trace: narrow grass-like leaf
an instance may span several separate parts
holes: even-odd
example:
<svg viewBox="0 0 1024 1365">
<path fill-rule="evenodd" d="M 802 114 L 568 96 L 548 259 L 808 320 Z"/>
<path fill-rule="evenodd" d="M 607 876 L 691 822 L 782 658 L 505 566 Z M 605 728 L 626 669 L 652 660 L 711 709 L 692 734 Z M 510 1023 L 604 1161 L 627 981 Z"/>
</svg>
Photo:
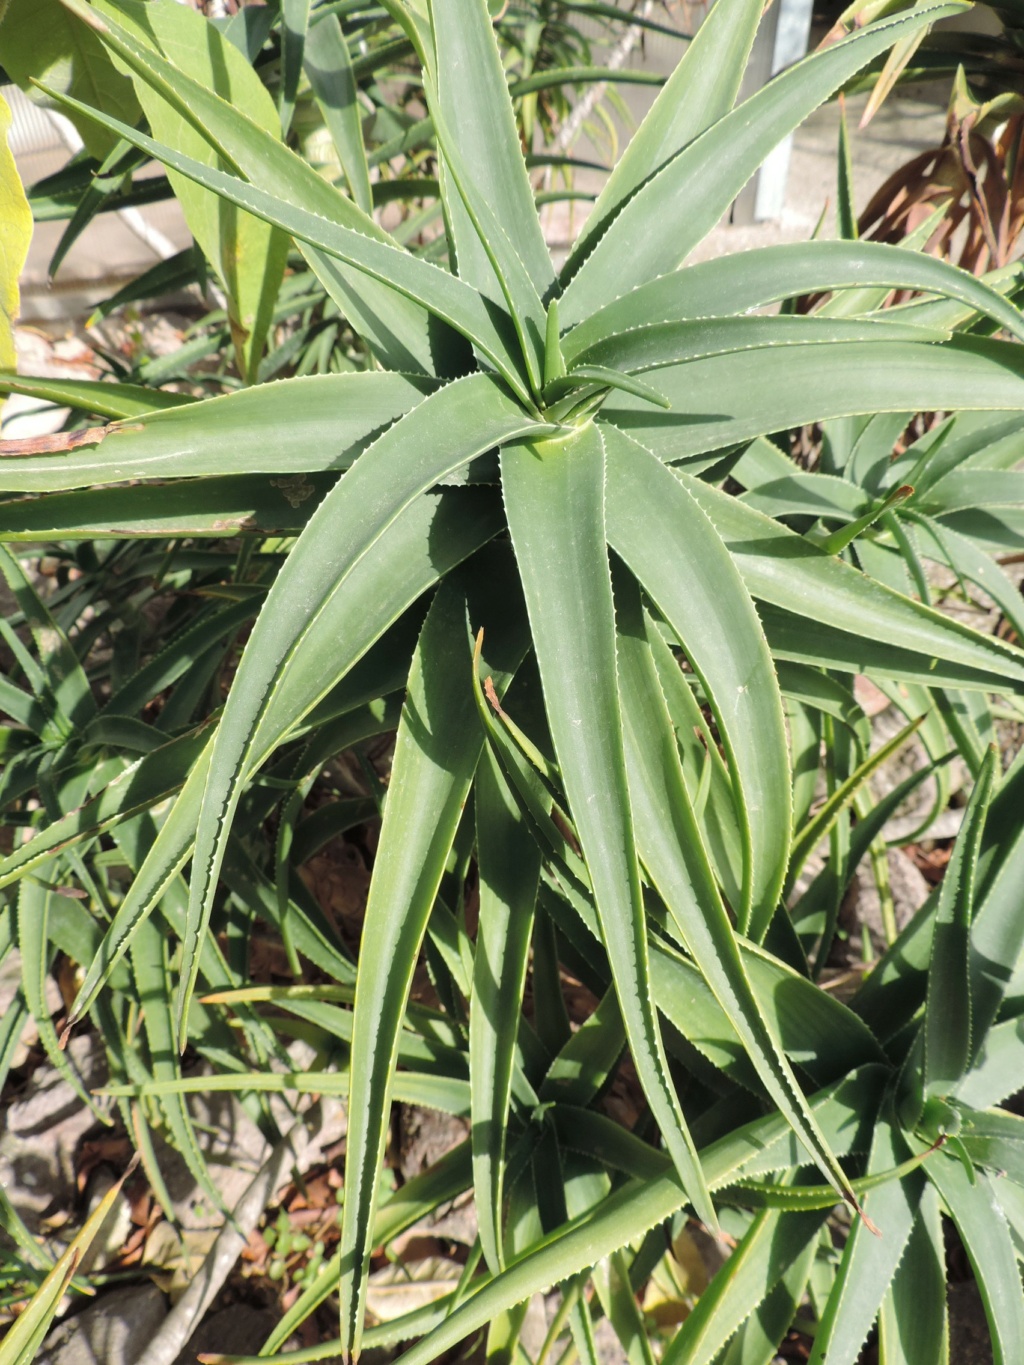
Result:
<svg viewBox="0 0 1024 1365">
<path fill-rule="evenodd" d="M 794 838 L 787 877 L 787 885 L 791 889 L 810 855 L 833 827 L 841 812 L 849 805 L 873 772 L 898 753 L 919 728 L 922 718 L 911 723 L 862 762 L 855 771 L 832 791 L 813 816 Z"/>
<path fill-rule="evenodd" d="M 30 1365 L 34 1361 L 79 1263 L 99 1234 L 120 1197 L 123 1184 L 136 1168 L 134 1160 L 123 1176 L 107 1191 L 22 1312 L 18 1316 L 0 1344 L 0 1365 Z"/>
<path fill-rule="evenodd" d="M 647 1097 L 674 1160 L 702 1218 L 714 1225 L 714 1213 L 678 1101 L 669 1084 L 664 1049 L 650 996 L 645 925 L 626 774 L 615 653 L 614 616 L 605 534 L 605 453 L 600 431 L 592 424 L 571 435 L 507 447 L 502 451 L 502 481 L 510 530 L 524 588 L 552 736 L 563 782 L 587 863 L 632 1054 Z"/>
</svg>

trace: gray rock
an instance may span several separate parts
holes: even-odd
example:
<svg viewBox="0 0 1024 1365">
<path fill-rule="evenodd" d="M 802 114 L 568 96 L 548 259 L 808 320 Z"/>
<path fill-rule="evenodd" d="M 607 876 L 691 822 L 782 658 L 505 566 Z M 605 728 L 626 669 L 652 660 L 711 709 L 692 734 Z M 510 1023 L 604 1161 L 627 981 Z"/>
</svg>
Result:
<svg viewBox="0 0 1024 1365">
<path fill-rule="evenodd" d="M 37 1068 L 24 1092 L 6 1107 L 0 1118 L 0 1183 L 30 1228 L 38 1233 L 40 1219 L 51 1206 L 67 1208 L 74 1198 L 74 1153 L 83 1136 L 97 1125 L 98 1119 L 54 1068 L 46 1062 Z M 70 1039 L 66 1055 L 88 1091 L 103 1084 L 106 1078 L 106 1064 L 101 1043 L 89 1034 Z"/>
<path fill-rule="evenodd" d="M 167 1307 L 165 1297 L 153 1284 L 144 1284 L 108 1293 L 84 1310 L 60 1323 L 45 1340 L 35 1365 L 134 1365 L 166 1316 Z"/>
<path fill-rule="evenodd" d="M 188 1096 L 187 1105 L 195 1126 L 195 1134 L 212 1182 L 226 1208 L 232 1208 L 247 1188 L 266 1155 L 267 1145 L 263 1136 L 234 1096 L 217 1092 Z M 182 1156 L 167 1142 L 158 1130 L 153 1135 L 156 1159 L 166 1184 L 179 1225 L 189 1231 L 220 1228 L 224 1218 L 206 1193 L 198 1187 Z"/>
</svg>

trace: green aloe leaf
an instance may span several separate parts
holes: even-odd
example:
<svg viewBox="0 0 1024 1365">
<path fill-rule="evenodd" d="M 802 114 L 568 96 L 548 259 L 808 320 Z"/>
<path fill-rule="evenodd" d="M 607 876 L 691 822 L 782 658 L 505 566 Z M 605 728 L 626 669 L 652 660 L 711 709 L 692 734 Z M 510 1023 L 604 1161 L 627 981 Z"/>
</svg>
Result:
<svg viewBox="0 0 1024 1365">
<path fill-rule="evenodd" d="M 145 29 L 128 32 L 107 15 L 103 20 L 94 10 L 83 7 L 79 0 L 63 1 L 100 31 L 104 40 L 132 70 L 172 107 L 211 148 L 255 185 L 332 222 L 343 224 L 379 244 L 395 244 L 372 218 L 330 185 L 315 169 L 285 146 L 277 135 L 248 117 L 202 83 L 169 62 L 147 39 Z M 385 272 L 374 279 L 355 276 L 314 252 L 309 258 L 318 275 L 390 366 L 432 374 L 459 373 L 460 357 L 452 354 L 451 337 L 408 297 L 403 298 Z M 276 224 L 291 232 L 289 224 Z"/>
<path fill-rule="evenodd" d="M 728 0 L 708 14 L 606 182 L 589 217 L 582 228 L 562 278 L 569 278 L 633 194 L 687 145 L 732 109 L 763 10 L 758 0 Z"/>
<path fill-rule="evenodd" d="M 559 305 L 564 323 L 571 324 L 638 285 L 673 270 L 716 224 L 724 211 L 774 146 L 866 63 L 921 26 L 961 11 L 959 5 L 937 4 L 871 25 L 799 62 L 715 124 L 654 174 L 621 210 L 571 280 Z M 652 223 L 674 222 L 673 232 L 650 231 Z"/>
<path fill-rule="evenodd" d="M 974 908 L 977 864 L 987 812 L 1000 761 L 994 746 L 988 750 L 940 889 L 935 916 L 924 1025 L 924 1097 L 949 1095 L 966 1072 L 972 1051 L 969 940 Z"/>
<path fill-rule="evenodd" d="M 147 153 L 233 204 L 292 234 L 296 239 L 323 252 L 418 305 L 420 309 L 445 322 L 472 342 L 522 397 L 528 399 L 529 388 L 522 371 L 518 342 L 509 317 L 493 310 L 475 291 L 452 275 L 399 248 L 340 221 L 337 211 L 329 218 L 304 206 L 304 183 L 299 194 L 284 199 L 282 190 L 287 190 L 292 167 L 288 166 L 285 178 L 273 193 L 237 177 L 215 169 L 64 95 L 61 103 L 87 114 Z M 297 157 L 295 165 L 308 171 L 322 184 L 327 184 Z M 352 213 L 359 212 L 342 195 L 339 200 Z M 178 74 L 172 71 L 169 84 Z"/>
<path fill-rule="evenodd" d="M 282 76 L 279 96 L 281 129 L 284 135 L 288 134 L 293 118 L 300 77 L 303 69 L 303 60 L 310 18 L 311 0 L 282 0 L 281 12 Z"/>
<path fill-rule="evenodd" d="M 881 1365 L 949 1365 L 949 1336 L 945 1252 L 938 1199 L 933 1185 L 928 1184 L 922 1195 L 917 1218 L 914 1223 L 904 1253 L 882 1305 L 879 1321 L 879 1352 Z"/>
<path fill-rule="evenodd" d="M 660 413 L 647 401 L 617 395 L 604 406 L 603 415 L 671 463 L 706 454 L 761 435 L 832 418 L 893 411 L 1021 408 L 1024 403 L 1024 364 L 1017 344 L 957 336 L 943 344 L 916 344 L 905 342 L 837 342 L 827 347 L 768 347 L 711 356 L 654 372 L 644 381 L 671 403 L 671 414 Z"/>
<path fill-rule="evenodd" d="M 306 33 L 303 51 L 303 65 L 326 125 L 330 133 L 354 201 L 366 215 L 372 214 L 373 200 L 362 127 L 362 120 L 350 53 L 338 17 L 334 14 L 325 14 L 310 25 Z"/>
<path fill-rule="evenodd" d="M 500 1312 L 546 1287 L 566 1280 L 664 1220 L 687 1202 L 686 1194 L 670 1162 L 614 1123 L 586 1111 L 567 1109 L 565 1124 L 558 1124 L 557 1108 L 554 1116 L 562 1144 L 608 1161 L 621 1156 L 629 1160 L 640 1147 L 643 1160 L 637 1176 L 613 1193 L 592 1214 L 582 1216 L 515 1261 L 459 1307 L 440 1326 L 399 1358 L 403 1365 L 425 1365 L 487 1323 Z M 780 1117 L 759 1119 L 708 1147 L 702 1157 L 712 1189 L 727 1184 L 752 1163 L 761 1162 L 774 1169 L 775 1147 L 787 1125 Z M 870 1068 L 870 1074 L 853 1077 L 815 1100 L 816 1117 L 838 1151 L 845 1142 L 858 1141 L 857 1120 L 872 1111 L 883 1069 Z M 602 1150 L 602 1137 L 612 1145 Z M 781 1165 L 793 1164 L 780 1155 Z"/>
<path fill-rule="evenodd" d="M 926 1179 L 921 1171 L 914 1171 L 903 1179 L 892 1180 L 871 1192 L 865 1200 L 865 1210 L 875 1227 L 862 1220 L 854 1224 L 846 1245 L 836 1281 L 817 1331 L 811 1356 L 812 1365 L 854 1365 L 898 1266 L 917 1217 Z M 891 1169 L 910 1156 L 904 1141 L 889 1121 L 877 1125 L 868 1163 L 869 1174 Z"/>
<path fill-rule="evenodd" d="M 427 379 L 378 372 L 294 378 L 204 400 L 161 412 L 134 415 L 113 425 L 57 435 L 21 454 L 7 442 L 4 449 L 17 457 L 4 460 L 4 489 L 7 493 L 56 491 L 133 480 L 240 474 L 297 475 L 316 469 L 345 469 L 387 425 L 416 406 L 435 386 Z M 274 441 L 264 440 L 269 427 L 274 430 Z M 302 480 L 292 487 L 301 496 Z"/>
<path fill-rule="evenodd" d="M 389 429 L 360 459 L 318 509 L 275 582 L 256 623 L 217 732 L 196 843 L 192 877 L 189 928 L 184 947 L 178 1018 L 183 1019 L 196 974 L 197 946 L 210 916 L 219 864 L 242 778 L 258 741 L 264 715 L 283 678 L 304 686 L 304 672 L 321 668 L 308 644 L 318 617 L 345 593 L 346 581 L 402 512 L 431 486 L 495 444 L 524 434 L 535 426 L 492 378 L 476 374 L 439 391 L 401 422 Z"/>
<path fill-rule="evenodd" d="M 190 395 L 163 391 L 132 384 L 87 380 L 71 380 L 0 373 L 0 394 L 16 393 L 59 405 L 66 405 L 80 411 L 92 413 L 113 420 L 138 417 L 161 409 L 184 406 L 195 401 Z"/>
<path fill-rule="evenodd" d="M 455 143 L 446 149 L 447 135 L 441 137 L 442 151 L 456 151 L 467 175 L 464 185 L 454 166 L 461 193 L 478 199 L 488 207 L 507 245 L 525 269 L 537 295 L 546 295 L 554 280 L 554 269 L 542 234 L 527 173 L 501 58 L 485 0 L 431 0 L 430 12 L 434 43 L 436 111 Z M 465 207 L 448 196 L 447 209 L 453 233 L 459 275 L 482 291 L 501 300 L 494 283 L 494 263 L 465 213 L 474 214 L 475 205 L 467 200 Z M 494 243 L 500 269 L 510 270 L 503 245 Z"/>
<path fill-rule="evenodd" d="M 771 1365 L 777 1356 L 777 1351 L 805 1297 L 817 1251 L 817 1243 L 811 1240 L 751 1316 L 741 1327 L 721 1357 L 721 1365 Z"/>
<path fill-rule="evenodd" d="M 1018 759 L 993 797 L 985 825 L 984 841 L 976 872 L 978 882 L 975 893 L 976 904 L 970 934 L 970 991 L 972 1030 L 976 1049 L 981 1048 L 1005 998 L 1012 988 L 1005 964 L 1019 963 L 1024 929 L 1016 908 L 1024 855 L 1024 831 L 1021 827 L 1019 814 L 1024 784 L 1024 764 Z"/>
<path fill-rule="evenodd" d="M 817 1235 L 827 1216 L 825 1212 L 792 1212 L 767 1208 L 756 1216 L 749 1230 L 701 1295 L 695 1307 L 669 1345 L 663 1357 L 664 1365 L 712 1365 L 723 1346 L 755 1309 L 764 1302 L 791 1266 L 800 1259 L 808 1244 L 814 1245 Z"/>
<path fill-rule="evenodd" d="M 561 340 L 567 364 L 593 345 L 639 326 L 737 314 L 801 294 L 849 289 L 863 284 L 934 292 L 968 304 L 983 316 L 992 318 L 1020 338 L 1024 332 L 1024 322 L 1018 309 L 985 282 L 944 261 L 902 247 L 870 242 L 813 241 L 758 248 L 695 264 L 641 286 L 581 320 Z M 948 325 L 937 318 L 935 326 L 943 329 Z"/>
<path fill-rule="evenodd" d="M 118 71 L 99 39 L 63 9 L 60 0 L 10 0 L 4 8 L 4 68 L 12 80 L 28 92 L 34 80 L 49 80 L 58 85 L 63 92 L 86 97 L 110 112 L 133 122 L 139 117 L 140 109 L 130 81 Z M 75 122 L 90 154 L 101 161 L 116 144 L 116 139 L 104 134 L 87 119 Z"/>
<path fill-rule="evenodd" d="M 340 679 L 345 678 L 385 630 L 442 575 L 494 534 L 498 527 L 493 508 L 474 513 L 461 500 L 462 489 L 424 495 L 405 508 L 359 562 L 343 591 L 334 594 L 306 633 L 306 668 L 285 670 L 251 740 L 252 761 L 256 767 L 285 736 L 301 727 L 301 720 L 321 699 L 329 703 Z M 147 916 L 188 859 L 198 827 L 202 800 L 209 775 L 213 743 L 211 738 L 196 761 L 114 917 L 100 953 L 89 966 L 71 1016 L 80 1018 L 125 950 L 138 923 Z M 395 686 L 388 667 L 386 679 L 374 675 L 369 682 L 369 699 L 359 691 L 348 699 L 336 698 L 329 715 L 379 696 Z M 365 601 L 374 600 L 377 612 L 366 612 Z"/>
<path fill-rule="evenodd" d="M 620 682 L 622 688 L 626 755 L 632 805 L 637 822 L 642 860 L 669 908 L 693 958 L 746 1049 L 768 1091 L 837 1191 L 845 1197 L 849 1182 L 813 1120 L 794 1075 L 761 1010 L 745 970 L 725 907 L 715 884 L 685 786 L 675 740 L 650 650 L 638 592 L 625 585 L 617 595 Z"/>
<path fill-rule="evenodd" d="M 0 1365 L 29 1365 L 36 1359 L 40 1348 L 82 1258 L 99 1235 L 120 1197 L 123 1185 L 135 1169 L 136 1161 L 132 1161 L 126 1173 L 102 1197 L 68 1247 L 20 1314 L 0 1344 Z"/>
<path fill-rule="evenodd" d="M 742 902 L 734 907 L 741 931 L 756 939 L 762 938 L 774 913 L 784 879 L 790 839 L 791 800 L 788 746 L 777 680 L 758 617 L 736 565 L 712 523 L 672 472 L 643 448 L 612 427 L 603 427 L 608 467 L 608 533 L 610 543 L 643 585 L 678 638 L 711 706 L 725 748 L 734 785 L 736 812 L 746 845 Z"/>
<path fill-rule="evenodd" d="M 495 1274 L 504 1264 L 501 1224 L 506 1140 L 515 1054 L 539 876 L 539 850 L 488 747 L 481 760 L 475 785 L 480 905 L 474 967 L 469 1043 L 474 1184 L 481 1243 L 487 1263 Z"/>
<path fill-rule="evenodd" d="M 500 693 L 517 666 L 526 647 L 522 618 L 499 587 L 508 566 L 499 563 L 491 602 L 486 574 L 479 574 L 469 601 L 465 585 L 450 580 L 442 586 L 431 608 L 413 661 L 365 919 L 356 988 L 341 1251 L 350 1268 L 342 1283 L 341 1325 L 345 1350 L 359 1350 L 374 1211 L 394 1079 L 398 1033 L 427 920 L 434 903 L 484 741 L 469 669 L 471 655 L 468 614 L 487 629 L 487 663 Z"/>
<path fill-rule="evenodd" d="M 975 1172 L 972 1183 L 958 1159 L 941 1154 L 929 1162 L 928 1173 L 956 1227 L 971 1264 L 986 1313 L 996 1365 L 1010 1365 L 1019 1358 L 1021 1343 L 1024 1339 L 1024 1296 L 1022 1292 L 1020 1271 L 1006 1218 L 995 1195 L 991 1179 L 982 1171 Z"/>
<path fill-rule="evenodd" d="M 885 320 L 830 319 L 813 316 L 780 316 L 770 317 L 731 317 L 647 323 L 598 341 L 574 357 L 570 363 L 569 376 L 586 367 L 606 367 L 634 374 L 646 373 L 719 354 L 759 347 L 867 342 L 902 341 L 939 342 L 949 338 L 949 332 L 932 331 Z"/>
<path fill-rule="evenodd" d="M 642 1084 L 675 1163 L 702 1218 L 714 1225 L 714 1212 L 681 1110 L 669 1083 L 663 1045 L 650 995 L 644 915 L 625 765 L 615 652 L 614 614 L 605 535 L 605 452 L 600 430 L 591 425 L 568 435 L 503 448 L 502 481 L 510 531 L 523 583 L 556 756 L 593 885 L 604 944 L 609 953 L 627 1035 Z"/>
<path fill-rule="evenodd" d="M 1010 691 L 1024 684 L 1024 654 L 878 584 L 742 502 L 686 474 L 676 474 L 706 512 L 732 554 L 749 591 L 756 601 L 794 613 L 810 643 L 818 630 L 844 632 L 853 647 L 868 653 L 875 637 L 894 642 L 894 655 L 917 656 L 923 681 L 935 683 L 945 681 L 945 665 L 959 666 L 977 675 L 972 685 Z M 804 622 L 815 622 L 815 631 L 809 631 Z"/>
</svg>

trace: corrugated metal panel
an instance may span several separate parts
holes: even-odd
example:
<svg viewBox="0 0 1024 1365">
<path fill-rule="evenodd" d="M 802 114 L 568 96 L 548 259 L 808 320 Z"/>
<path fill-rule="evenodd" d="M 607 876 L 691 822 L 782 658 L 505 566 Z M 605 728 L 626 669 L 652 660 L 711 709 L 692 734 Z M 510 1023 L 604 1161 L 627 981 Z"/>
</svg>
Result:
<svg viewBox="0 0 1024 1365">
<path fill-rule="evenodd" d="M 59 133 L 45 110 L 34 103 L 16 86 L 8 85 L 3 88 L 3 93 L 12 111 L 12 123 L 9 135 L 9 143 L 14 156 L 29 156 L 47 152 L 66 150 Z"/>
</svg>

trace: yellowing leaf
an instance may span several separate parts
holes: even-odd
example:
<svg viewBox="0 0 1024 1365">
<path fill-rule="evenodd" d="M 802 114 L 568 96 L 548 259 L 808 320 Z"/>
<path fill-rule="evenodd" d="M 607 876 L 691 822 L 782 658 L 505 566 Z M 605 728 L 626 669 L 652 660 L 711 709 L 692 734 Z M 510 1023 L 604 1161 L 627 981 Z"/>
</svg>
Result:
<svg viewBox="0 0 1024 1365">
<path fill-rule="evenodd" d="M 171 170 L 169 176 L 191 232 L 223 283 L 228 301 L 228 313 L 239 369 L 248 382 L 254 382 L 286 261 L 288 236 Z M 279 115 L 273 100 L 243 55 L 193 8 L 175 4 L 144 5 L 134 0 L 102 0 L 94 7 L 118 25 L 127 37 L 157 52 L 194 79 L 215 92 L 268 132 L 280 137 Z M 204 165 L 224 169 L 218 154 L 172 103 L 145 81 L 136 80 L 137 93 L 156 139 L 186 152 Z"/>
<path fill-rule="evenodd" d="M 13 371 L 16 367 L 13 327 L 19 308 L 19 278 L 25 262 L 32 233 L 32 214 L 7 139 L 12 116 L 5 100 L 0 95 L 0 369 Z"/>
</svg>

